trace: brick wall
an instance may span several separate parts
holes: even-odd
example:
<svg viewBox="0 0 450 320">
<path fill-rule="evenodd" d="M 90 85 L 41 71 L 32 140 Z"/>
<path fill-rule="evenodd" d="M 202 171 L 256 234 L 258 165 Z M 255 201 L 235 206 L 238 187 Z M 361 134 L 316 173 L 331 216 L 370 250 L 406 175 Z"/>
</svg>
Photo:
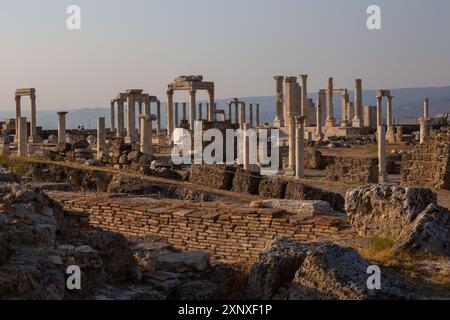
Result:
<svg viewBox="0 0 450 320">
<path fill-rule="evenodd" d="M 302 221 L 299 217 L 277 209 L 259 209 L 246 207 L 241 204 L 189 202 L 191 201 L 156 200 L 140 198 L 125 198 L 101 193 L 89 194 L 67 192 L 51 191 L 48 195 L 62 204 L 70 217 L 79 223 L 97 227 L 120 233 L 126 236 L 137 236 L 156 235 L 164 237 L 173 245 L 182 250 L 203 250 L 208 252 L 216 259 L 239 260 L 254 260 L 270 241 L 281 236 L 287 236 L 300 241 L 312 240 L 322 236 L 329 237 L 341 235 L 351 231 L 344 218 L 329 216 L 319 216 L 307 221 Z"/>
<path fill-rule="evenodd" d="M 450 189 L 450 128 L 445 128 L 436 132 L 422 144 L 416 146 L 416 149 L 410 153 L 402 155 L 401 170 L 401 183 L 405 186 L 421 186 L 439 189 Z"/>
</svg>

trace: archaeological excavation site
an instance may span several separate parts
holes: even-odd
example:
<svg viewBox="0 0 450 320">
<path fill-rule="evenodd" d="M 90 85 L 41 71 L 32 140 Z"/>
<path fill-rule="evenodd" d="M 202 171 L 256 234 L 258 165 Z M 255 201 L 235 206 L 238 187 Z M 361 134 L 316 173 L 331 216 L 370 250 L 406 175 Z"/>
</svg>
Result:
<svg viewBox="0 0 450 320">
<path fill-rule="evenodd" d="M 450 299 L 450 128 L 431 118 L 429 98 L 423 98 L 423 115 L 416 124 L 401 125 L 395 116 L 395 107 L 390 90 L 377 90 L 376 106 L 363 105 L 361 78 L 354 81 L 354 98 L 347 88 L 336 89 L 331 76 L 315 102 L 308 98 L 307 74 L 297 77 L 275 76 L 274 121 L 262 123 L 260 105 L 234 98 L 221 105 L 214 98 L 215 83 L 203 80 L 203 76 L 179 76 L 167 86 L 167 102 L 140 89 L 126 89 L 112 96 L 109 114 L 97 118 L 97 129 L 68 129 L 66 123 L 72 113 L 65 111 L 54 112 L 58 130 L 43 130 L 36 121 L 38 89 L 16 89 L 16 118 L 3 122 L 0 164 L 0 295 L 1 299 L 114 300 L 193 300 L 424 299 Z M 174 91 L 188 91 L 189 103 L 174 101 Z M 22 102 L 31 98 L 30 120 L 22 116 Z M 209 101 L 197 103 L 196 93 L 205 89 Z M 340 96 L 341 104 L 334 106 L 334 95 Z"/>
<path fill-rule="evenodd" d="M 237 319 L 254 320 L 320 317 L 325 313 L 362 320 L 373 314 L 381 319 L 391 313 L 385 306 L 399 305 L 404 318 L 423 310 L 431 319 L 436 304 L 450 302 L 450 58 L 450 0 L 345 0 L 255 0 L 235 1 L 213 0 L 69 0 L 0 0 L 0 154 L 0 310 L 10 308 L 16 318 L 28 310 L 33 317 L 53 315 L 62 320 L 107 317 L 107 311 L 120 318 L 203 320 L 208 319 Z"/>
</svg>

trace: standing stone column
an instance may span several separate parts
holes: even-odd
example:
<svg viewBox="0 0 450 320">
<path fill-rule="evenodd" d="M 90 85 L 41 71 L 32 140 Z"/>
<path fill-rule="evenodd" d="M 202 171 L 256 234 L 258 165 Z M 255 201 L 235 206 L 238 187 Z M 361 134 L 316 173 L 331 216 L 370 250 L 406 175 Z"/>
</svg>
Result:
<svg viewBox="0 0 450 320">
<path fill-rule="evenodd" d="M 321 106 L 322 100 L 320 97 L 317 99 L 316 116 L 316 134 L 319 140 L 323 140 L 322 121 L 322 104 Z"/>
<path fill-rule="evenodd" d="M 424 97 L 423 102 L 424 112 L 424 116 L 423 114 L 424 119 L 428 119 L 430 118 L 429 109 L 429 99 L 428 97 Z"/>
<path fill-rule="evenodd" d="M 138 101 L 138 106 L 139 116 L 142 115 L 142 110 L 143 112 L 142 108 L 142 104 L 143 105 L 142 101 Z"/>
<path fill-rule="evenodd" d="M 420 144 L 421 144 L 425 143 L 426 139 L 431 135 L 431 130 L 432 120 L 430 119 L 421 118 L 419 119 L 420 127 Z"/>
<path fill-rule="evenodd" d="M 355 100 L 354 104 L 355 108 L 354 117 L 352 122 L 352 126 L 356 128 L 363 128 L 362 109 L 362 80 L 360 79 L 356 79 L 355 82 Z"/>
<path fill-rule="evenodd" d="M 401 143 L 403 139 L 403 127 L 399 125 L 397 126 L 396 127 L 396 141 L 397 143 Z"/>
<path fill-rule="evenodd" d="M 243 125 L 243 150 L 243 169 L 247 171 L 249 170 L 249 144 L 250 140 L 247 136 L 248 131 L 250 127 L 249 124 L 245 123 Z"/>
<path fill-rule="evenodd" d="M 152 152 L 152 118 L 150 114 L 147 114 L 140 117 L 141 126 L 142 130 L 142 133 L 140 137 L 140 150 L 142 153 L 151 154 Z"/>
<path fill-rule="evenodd" d="M 283 86 L 284 76 L 274 76 L 274 78 L 276 82 L 276 94 L 275 98 L 276 108 L 276 115 L 274 121 L 274 126 L 278 128 L 283 127 L 285 126 L 285 122 L 283 109 L 284 103 L 283 90 Z"/>
<path fill-rule="evenodd" d="M 187 120 L 187 103 L 185 102 L 183 103 L 182 104 L 182 120 L 185 121 Z"/>
<path fill-rule="evenodd" d="M 157 121 L 157 132 L 159 135 L 161 128 L 161 104 L 160 100 L 157 100 L 157 115 L 156 113 Z"/>
<path fill-rule="evenodd" d="M 240 129 L 244 130 L 245 118 L 245 104 L 244 102 L 240 102 L 239 105 L 240 105 L 239 114 L 239 125 Z"/>
<path fill-rule="evenodd" d="M 66 140 L 66 114 L 69 112 L 59 112 L 57 113 L 58 117 L 58 144 L 65 144 Z"/>
<path fill-rule="evenodd" d="M 395 134 L 393 126 L 393 122 L 392 105 L 392 100 L 393 96 L 387 96 L 387 138 L 389 143 L 395 143 Z"/>
<path fill-rule="evenodd" d="M 97 159 L 101 161 L 102 156 L 106 150 L 106 145 L 105 122 L 105 118 L 103 117 L 99 117 L 98 119 L 97 132 Z"/>
<path fill-rule="evenodd" d="M 286 127 L 290 124 L 290 120 L 289 118 L 291 113 L 296 113 L 296 84 L 297 78 L 295 77 L 285 77 L 285 81 L 284 108 L 284 118 L 287 119 L 287 123 Z"/>
<path fill-rule="evenodd" d="M 168 90 L 167 92 L 168 100 L 166 110 L 166 125 L 168 137 L 171 137 L 173 130 L 173 90 Z"/>
<path fill-rule="evenodd" d="M 194 123 L 196 116 L 196 90 L 191 90 L 189 91 L 190 95 L 190 123 L 189 121 L 190 126 L 190 130 L 194 130 Z"/>
<path fill-rule="evenodd" d="M 201 103 L 199 103 L 199 117 L 198 117 L 200 121 L 203 120 L 203 104 Z"/>
<path fill-rule="evenodd" d="M 308 75 L 306 74 L 301 74 L 300 77 L 302 81 L 301 88 L 301 105 L 300 110 L 301 108 L 301 116 L 306 116 L 307 100 L 307 81 Z"/>
<path fill-rule="evenodd" d="M 208 121 L 216 121 L 215 108 L 215 107 L 214 90 L 212 89 L 210 90 L 208 90 L 209 101 L 208 116 Z"/>
<path fill-rule="evenodd" d="M 126 125 L 127 133 L 126 140 L 125 138 L 126 143 L 132 144 L 136 142 L 136 126 L 135 122 L 136 118 L 135 111 L 135 98 L 131 96 L 127 96 L 127 121 Z"/>
<path fill-rule="evenodd" d="M 377 128 L 381 126 L 382 124 L 382 96 L 377 96 L 376 114 L 376 118 Z"/>
<path fill-rule="evenodd" d="M 348 99 L 348 93 L 343 93 L 341 96 L 341 127 L 346 127 L 348 126 L 351 119 L 348 119 L 348 113 L 347 109 Z"/>
<path fill-rule="evenodd" d="M 227 103 L 228 107 L 228 118 L 232 124 L 232 109 L 231 102 L 229 102 Z"/>
<path fill-rule="evenodd" d="M 346 110 L 347 112 L 347 119 L 353 119 L 354 118 L 355 110 L 354 103 L 352 102 L 347 102 Z M 350 120 L 349 123 L 351 126 L 352 124 L 352 120 Z"/>
<path fill-rule="evenodd" d="M 22 157 L 27 156 L 28 147 L 27 142 L 27 118 L 25 117 L 21 117 L 19 118 L 18 127 L 18 132 L 17 139 L 18 151 L 17 156 Z"/>
<path fill-rule="evenodd" d="M 295 171 L 295 175 L 296 179 L 299 179 L 304 177 L 304 135 L 305 117 L 303 116 L 299 116 L 301 117 L 297 117 L 296 126 L 296 156 Z"/>
<path fill-rule="evenodd" d="M 151 103 L 150 98 L 145 98 L 144 101 L 144 114 L 149 115 L 151 114 Z"/>
<path fill-rule="evenodd" d="M 327 117 L 325 122 L 325 126 L 328 127 L 333 127 L 336 125 L 336 121 L 334 117 L 333 104 L 333 89 L 334 91 L 333 84 L 333 79 L 331 76 L 328 80 L 327 99 Z"/>
<path fill-rule="evenodd" d="M 250 104 L 249 107 L 249 121 L 250 127 L 253 127 L 253 104 Z"/>
<path fill-rule="evenodd" d="M 115 100 L 111 100 L 110 111 L 110 125 L 111 131 L 112 133 L 115 129 Z"/>
<path fill-rule="evenodd" d="M 36 95 L 34 94 L 33 93 L 30 97 L 31 101 L 30 120 L 30 141 L 32 142 L 36 142 L 37 136 L 37 131 L 36 126 L 37 128 L 36 121 Z"/>
<path fill-rule="evenodd" d="M 124 101 L 122 100 L 118 100 L 117 103 L 117 136 L 119 137 L 123 137 L 124 129 Z"/>
<path fill-rule="evenodd" d="M 235 124 L 240 124 L 240 111 L 239 104 L 238 102 L 234 102 L 235 106 Z"/>
<path fill-rule="evenodd" d="M 174 104 L 174 128 L 178 128 L 179 126 L 179 103 L 177 102 L 175 103 Z"/>
<path fill-rule="evenodd" d="M 385 126 L 378 126 L 378 149 L 379 171 L 379 183 L 387 183 L 388 181 L 388 176 L 386 166 L 386 156 L 385 151 L 386 143 L 385 130 Z"/>
<path fill-rule="evenodd" d="M 296 119 L 295 121 L 296 114 L 294 113 L 290 113 L 289 116 L 289 166 L 288 171 L 294 171 L 295 169 L 295 140 L 296 132 L 295 128 L 296 124 Z"/>
<path fill-rule="evenodd" d="M 256 126 L 259 126 L 260 124 L 260 104 L 256 104 Z"/>
<path fill-rule="evenodd" d="M 19 122 L 21 115 L 21 96 L 16 95 L 15 97 L 16 107 L 15 128 L 15 140 L 18 142 L 19 123 Z"/>
</svg>

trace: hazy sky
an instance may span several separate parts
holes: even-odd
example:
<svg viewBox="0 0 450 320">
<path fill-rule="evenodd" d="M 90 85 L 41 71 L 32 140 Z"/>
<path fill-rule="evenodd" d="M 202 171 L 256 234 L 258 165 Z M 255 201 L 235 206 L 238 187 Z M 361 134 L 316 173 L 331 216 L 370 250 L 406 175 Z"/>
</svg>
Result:
<svg viewBox="0 0 450 320">
<path fill-rule="evenodd" d="M 45 109 L 64 109 L 107 106 L 111 97 L 128 88 L 141 88 L 164 101 L 167 85 L 175 76 L 183 74 L 203 74 L 206 80 L 215 81 L 217 98 L 274 95 L 274 74 L 291 75 L 309 73 L 309 91 L 326 86 L 326 78 L 333 75 L 336 87 L 353 87 L 353 79 L 361 77 L 365 89 L 450 85 L 450 1 L 446 0 L 222 0 L 41 0 L 0 0 L 0 110 L 12 109 L 14 105 L 14 89 L 21 87 L 36 87 L 38 94 L 38 107 Z M 80 5 L 82 12 L 82 30 L 70 32 L 66 27 L 66 8 L 72 4 Z M 380 5 L 382 12 L 382 30 L 369 31 L 366 26 L 366 8 L 372 4 Z M 175 98 L 181 101 L 188 98 L 180 94 Z"/>
</svg>

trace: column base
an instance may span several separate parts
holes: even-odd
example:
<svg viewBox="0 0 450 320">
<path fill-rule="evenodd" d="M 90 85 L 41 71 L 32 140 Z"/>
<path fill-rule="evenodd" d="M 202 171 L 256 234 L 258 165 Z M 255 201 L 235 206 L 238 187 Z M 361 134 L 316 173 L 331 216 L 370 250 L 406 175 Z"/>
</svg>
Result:
<svg viewBox="0 0 450 320">
<path fill-rule="evenodd" d="M 325 122 L 325 127 L 335 127 L 336 125 L 336 120 L 333 118 L 329 118 L 331 119 L 327 119 Z"/>
<path fill-rule="evenodd" d="M 360 119 L 353 119 L 352 123 L 352 127 L 359 128 L 363 128 L 363 126 Z"/>
</svg>

